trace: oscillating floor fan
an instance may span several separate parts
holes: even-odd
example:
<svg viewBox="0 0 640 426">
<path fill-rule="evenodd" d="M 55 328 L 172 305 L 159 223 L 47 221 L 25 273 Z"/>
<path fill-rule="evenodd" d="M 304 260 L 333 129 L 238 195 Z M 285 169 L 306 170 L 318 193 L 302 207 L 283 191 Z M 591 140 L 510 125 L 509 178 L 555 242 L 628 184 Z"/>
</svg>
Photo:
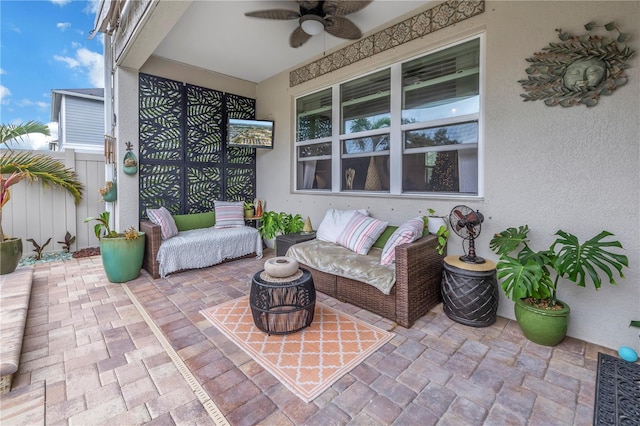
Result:
<svg viewBox="0 0 640 426">
<path fill-rule="evenodd" d="M 481 225 L 484 220 L 484 216 L 477 210 L 475 211 L 469 207 L 464 205 L 459 205 L 452 209 L 449 216 L 449 223 L 454 232 L 462 238 L 469 241 L 469 246 L 468 253 L 459 259 L 465 263 L 480 264 L 485 263 L 485 259 L 476 255 L 475 248 L 475 238 L 481 233 Z"/>
</svg>

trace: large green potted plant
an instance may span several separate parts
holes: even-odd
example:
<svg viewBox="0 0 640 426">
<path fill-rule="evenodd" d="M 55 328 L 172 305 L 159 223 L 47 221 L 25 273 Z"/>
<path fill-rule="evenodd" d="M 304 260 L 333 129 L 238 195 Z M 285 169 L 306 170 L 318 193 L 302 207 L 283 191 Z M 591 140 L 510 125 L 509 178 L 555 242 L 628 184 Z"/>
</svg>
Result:
<svg viewBox="0 0 640 426">
<path fill-rule="evenodd" d="M 121 233 L 111 230 L 109 222 L 110 217 L 110 213 L 105 211 L 98 217 L 89 217 L 85 219 L 85 223 L 94 220 L 98 222 L 94 227 L 95 236 L 99 239 L 99 244 L 102 261 L 108 280 L 113 283 L 120 283 L 132 280 L 139 276 L 143 261 L 145 244 L 145 233 L 137 231 L 133 226 Z"/>
<path fill-rule="evenodd" d="M 568 280 L 582 287 L 586 287 L 587 276 L 597 289 L 601 287 L 603 273 L 607 276 L 610 284 L 615 285 L 614 270 L 623 278 L 622 268 L 629 266 L 627 256 L 609 251 L 610 248 L 622 248 L 621 242 L 608 240 L 613 234 L 603 231 L 583 243 L 576 236 L 561 230 L 556 233 L 556 238 L 547 250 L 534 251 L 530 248 L 528 236 L 529 229 L 526 225 L 515 228 L 509 228 L 495 235 L 490 242 L 490 248 L 501 257 L 497 264 L 497 276 L 506 295 L 515 302 L 515 316 L 526 338 L 536 343 L 547 346 L 555 346 L 566 336 L 570 308 L 567 303 L 557 299 L 557 288 L 560 279 Z"/>
<path fill-rule="evenodd" d="M 73 170 L 66 168 L 63 163 L 50 157 L 46 154 L 27 151 L 15 151 L 9 147 L 9 140 L 21 141 L 22 137 L 30 133 L 41 133 L 49 136 L 49 130 L 46 125 L 32 121 L 17 125 L 4 124 L 0 125 L 0 142 L 5 145 L 7 150 L 3 152 L 0 158 L 0 275 L 14 272 L 22 256 L 22 238 L 5 236 L 2 226 L 2 209 L 11 198 L 10 187 L 23 180 L 30 183 L 39 182 L 44 186 L 58 187 L 67 190 L 74 198 L 76 205 L 82 200 L 84 187 Z"/>
</svg>

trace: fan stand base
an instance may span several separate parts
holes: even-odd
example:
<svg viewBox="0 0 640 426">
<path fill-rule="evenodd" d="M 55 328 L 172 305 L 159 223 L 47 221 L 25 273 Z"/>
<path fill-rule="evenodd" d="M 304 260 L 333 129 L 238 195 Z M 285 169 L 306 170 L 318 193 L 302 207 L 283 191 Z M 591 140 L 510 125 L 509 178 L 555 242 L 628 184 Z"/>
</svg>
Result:
<svg viewBox="0 0 640 426">
<path fill-rule="evenodd" d="M 484 258 L 476 256 L 472 256 L 464 255 L 466 256 L 461 256 L 459 259 L 463 262 L 473 264 L 482 264 L 486 262 Z"/>
</svg>

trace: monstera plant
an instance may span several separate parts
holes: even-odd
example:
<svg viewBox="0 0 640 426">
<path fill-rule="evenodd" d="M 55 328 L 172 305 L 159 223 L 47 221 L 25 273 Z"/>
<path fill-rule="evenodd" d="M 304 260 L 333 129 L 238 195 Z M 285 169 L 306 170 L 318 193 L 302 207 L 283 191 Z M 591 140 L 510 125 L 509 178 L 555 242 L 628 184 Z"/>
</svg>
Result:
<svg viewBox="0 0 640 426">
<path fill-rule="evenodd" d="M 556 238 L 548 249 L 535 252 L 529 245 L 529 227 L 525 225 L 517 228 L 509 228 L 495 235 L 490 242 L 490 248 L 501 256 L 497 265 L 497 276 L 506 295 L 515 302 L 515 315 L 524 335 L 533 342 L 548 346 L 553 346 L 561 341 L 566 334 L 570 309 L 567 303 L 557 299 L 556 295 L 558 286 L 561 279 L 572 282 L 581 287 L 585 287 L 588 280 L 592 282 L 596 289 L 601 287 L 603 276 L 607 277 L 610 284 L 616 285 L 615 277 L 616 273 L 623 279 L 623 268 L 628 266 L 628 260 L 626 256 L 615 251 L 622 248 L 621 242 L 609 238 L 614 235 L 607 231 L 602 231 L 587 241 L 582 242 L 574 235 L 561 230 L 557 231 Z"/>
<path fill-rule="evenodd" d="M 30 121 L 20 125 L 4 124 L 0 125 L 0 141 L 6 149 L 0 157 L 0 274 L 7 274 L 13 272 L 16 268 L 22 255 L 22 239 L 20 238 L 6 236 L 2 227 L 2 210 L 11 198 L 10 187 L 24 180 L 30 183 L 39 182 L 44 186 L 58 187 L 66 190 L 73 196 L 76 204 L 80 202 L 83 196 L 84 187 L 73 170 L 66 168 L 63 163 L 45 154 L 28 151 L 16 151 L 10 147 L 9 141 L 15 141 L 20 142 L 25 135 L 32 133 L 38 133 L 49 135 L 49 128 L 40 122 Z"/>
</svg>

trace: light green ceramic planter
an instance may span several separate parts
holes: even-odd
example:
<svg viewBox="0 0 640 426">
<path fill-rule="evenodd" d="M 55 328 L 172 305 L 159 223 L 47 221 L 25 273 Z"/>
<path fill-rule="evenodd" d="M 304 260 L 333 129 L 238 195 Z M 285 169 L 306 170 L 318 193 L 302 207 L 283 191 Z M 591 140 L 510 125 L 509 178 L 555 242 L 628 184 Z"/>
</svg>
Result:
<svg viewBox="0 0 640 426">
<path fill-rule="evenodd" d="M 7 240 L 0 242 L 0 275 L 8 274 L 14 272 L 18 265 L 22 256 L 23 251 L 22 238 L 12 238 Z"/>
<path fill-rule="evenodd" d="M 562 304 L 565 308 L 558 310 L 547 310 L 534 307 L 526 303 L 521 300 L 517 300 L 514 307 L 517 321 L 522 330 L 525 337 L 535 343 L 546 346 L 554 346 L 561 342 L 567 333 L 568 323 L 568 319 L 570 312 L 570 307 L 566 303 L 559 300 L 557 302 Z"/>
<path fill-rule="evenodd" d="M 139 276 L 143 261 L 146 235 L 141 231 L 137 239 L 126 240 L 124 236 L 115 238 L 102 238 L 100 241 L 100 248 L 102 261 L 108 280 L 113 283 L 120 283 L 132 280 Z"/>
</svg>

